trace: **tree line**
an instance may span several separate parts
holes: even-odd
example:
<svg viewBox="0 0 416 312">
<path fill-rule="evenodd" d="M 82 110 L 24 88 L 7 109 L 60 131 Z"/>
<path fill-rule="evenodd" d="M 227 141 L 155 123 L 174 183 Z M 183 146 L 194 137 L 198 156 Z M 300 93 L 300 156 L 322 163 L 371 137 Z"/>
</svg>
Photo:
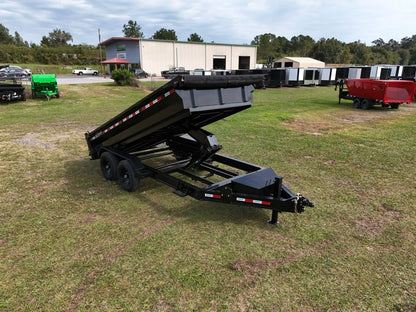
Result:
<svg viewBox="0 0 416 312">
<path fill-rule="evenodd" d="M 265 33 L 255 37 L 250 44 L 258 46 L 257 53 L 258 63 L 268 64 L 274 59 L 278 59 L 286 56 L 311 57 L 329 64 L 348 64 L 363 65 L 386 64 L 394 64 L 403 65 L 416 64 L 416 34 L 411 37 L 406 37 L 398 41 L 392 39 L 387 42 L 380 38 L 372 41 L 372 46 L 368 46 L 360 41 L 356 41 L 351 43 L 345 43 L 334 38 L 322 38 L 316 41 L 309 36 L 299 35 L 288 39 L 282 36 L 277 36 L 271 33 Z"/>
<path fill-rule="evenodd" d="M 398 41 L 391 39 L 387 42 L 380 38 L 373 41 L 371 47 L 359 41 L 346 43 L 334 38 L 322 38 L 316 41 L 308 35 L 294 36 L 290 39 L 270 33 L 256 35 L 251 44 L 257 46 L 257 62 L 267 64 L 276 59 L 287 56 L 311 57 L 322 61 L 328 64 L 350 64 L 363 65 L 386 64 L 398 64 L 403 65 L 416 64 L 416 35 L 405 37 Z M 54 29 L 47 36 L 43 36 L 40 44 L 29 43 L 22 38 L 17 31 L 12 36 L 6 27 L 0 24 L 0 62 L 7 63 L 30 63 L 53 64 L 99 64 L 100 54 L 98 46 L 84 44 L 74 45 L 70 43 L 73 39 L 70 33 L 60 29 Z M 136 21 L 130 20 L 122 27 L 123 37 L 138 38 L 145 38 L 141 27 Z M 149 39 L 174 40 L 179 40 L 174 29 L 159 28 Z M 193 42 L 204 42 L 203 38 L 196 33 L 191 33 L 186 41 Z M 105 54 L 101 55 L 105 60 Z"/>
<path fill-rule="evenodd" d="M 100 58 L 100 51 L 98 46 L 83 44 L 74 45 L 70 43 L 74 40 L 70 33 L 60 29 L 54 29 L 46 36 L 42 37 L 40 44 L 26 42 L 17 31 L 14 35 L 10 34 L 8 29 L 4 25 L 0 24 L 0 63 L 26 63 L 59 64 L 71 65 L 84 64 L 99 64 Z M 136 38 L 145 38 L 141 30 L 141 26 L 135 21 L 129 20 L 122 28 L 125 37 Z M 161 28 L 154 33 L 151 39 L 172 40 L 177 41 L 178 39 L 175 30 L 171 29 Z M 188 37 L 188 41 L 197 42 L 203 42 L 203 38 L 194 32 Z M 105 50 L 101 51 L 103 60 L 105 58 Z"/>
<path fill-rule="evenodd" d="M 73 39 L 71 34 L 59 29 L 55 29 L 50 32 L 48 36 L 43 36 L 40 44 L 30 43 L 24 40 L 17 31 L 12 36 L 4 25 L 0 24 L 0 63 L 29 63 L 52 64 L 64 64 L 68 65 L 87 64 L 99 64 L 100 58 L 99 47 L 85 44 L 75 45 L 68 44 Z"/>
</svg>

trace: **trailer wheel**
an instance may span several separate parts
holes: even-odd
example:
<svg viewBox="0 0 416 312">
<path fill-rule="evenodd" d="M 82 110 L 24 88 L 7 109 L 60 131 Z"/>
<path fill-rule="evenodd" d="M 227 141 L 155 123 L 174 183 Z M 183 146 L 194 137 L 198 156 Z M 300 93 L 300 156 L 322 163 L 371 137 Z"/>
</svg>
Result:
<svg viewBox="0 0 416 312">
<path fill-rule="evenodd" d="M 399 103 L 391 103 L 390 106 L 392 109 L 398 109 L 399 107 Z"/>
<path fill-rule="evenodd" d="M 361 108 L 365 110 L 368 110 L 372 105 L 370 104 L 372 104 L 369 99 L 363 99 L 361 102 Z"/>
<path fill-rule="evenodd" d="M 360 98 L 355 98 L 353 102 L 353 107 L 358 109 L 361 108 L 361 102 Z"/>
<path fill-rule="evenodd" d="M 138 189 L 139 183 L 139 179 L 136 174 L 134 169 L 130 162 L 127 160 L 123 160 L 119 163 L 118 168 L 118 170 L 119 182 L 122 188 L 127 191 L 129 192 L 133 192 Z"/>
<path fill-rule="evenodd" d="M 100 160 L 101 168 L 102 173 L 106 180 L 117 180 L 118 176 L 117 174 L 118 166 L 118 160 L 116 156 L 108 152 L 104 152 L 101 156 Z"/>
</svg>

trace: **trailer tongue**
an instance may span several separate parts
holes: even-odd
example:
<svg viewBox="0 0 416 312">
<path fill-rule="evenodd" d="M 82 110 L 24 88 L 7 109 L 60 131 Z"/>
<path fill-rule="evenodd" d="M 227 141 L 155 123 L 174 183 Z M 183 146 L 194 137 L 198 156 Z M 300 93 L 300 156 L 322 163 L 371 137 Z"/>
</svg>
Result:
<svg viewBox="0 0 416 312">
<path fill-rule="evenodd" d="M 188 195 L 201 200 L 250 206 L 272 210 L 271 224 L 278 224 L 278 212 L 287 212 L 302 213 L 305 206 L 313 207 L 312 203 L 302 195 L 292 193 L 282 182 L 282 177 L 278 176 L 271 168 L 265 168 L 217 153 L 221 148 L 213 134 L 206 131 L 202 127 L 250 107 L 252 100 L 253 85 L 263 83 L 264 75 L 249 75 L 247 76 L 180 76 L 175 78 L 96 129 L 85 134 L 91 159 L 100 159 L 102 173 L 107 180 L 118 180 L 123 189 L 131 192 L 137 189 L 141 178 L 151 177 L 173 188 L 176 194 L 182 196 Z"/>
</svg>

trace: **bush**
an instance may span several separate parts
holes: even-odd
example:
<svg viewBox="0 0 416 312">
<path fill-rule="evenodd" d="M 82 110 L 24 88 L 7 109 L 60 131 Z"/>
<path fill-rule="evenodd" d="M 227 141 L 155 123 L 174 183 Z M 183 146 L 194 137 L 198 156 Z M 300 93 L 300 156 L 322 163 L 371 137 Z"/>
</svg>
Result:
<svg viewBox="0 0 416 312">
<path fill-rule="evenodd" d="M 135 77 L 135 75 L 128 70 L 126 69 L 122 69 L 118 70 L 114 70 L 111 74 L 111 79 L 113 79 L 116 83 L 118 85 L 126 85 L 130 84 L 130 78 Z"/>
</svg>

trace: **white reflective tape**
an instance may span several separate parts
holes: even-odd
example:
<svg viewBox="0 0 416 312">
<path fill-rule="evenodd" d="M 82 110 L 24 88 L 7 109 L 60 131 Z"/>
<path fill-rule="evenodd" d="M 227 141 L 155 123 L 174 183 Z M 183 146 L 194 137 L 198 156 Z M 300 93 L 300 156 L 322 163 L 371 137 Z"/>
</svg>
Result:
<svg viewBox="0 0 416 312">
<path fill-rule="evenodd" d="M 162 96 L 160 96 L 156 99 L 142 107 L 133 113 L 125 117 L 121 120 L 114 124 L 110 127 L 98 133 L 90 139 L 92 141 L 123 123 L 137 115 L 142 111 L 148 108 L 162 100 L 168 96 L 174 93 L 175 91 L 176 90 L 172 89 L 171 90 L 167 92 Z M 221 196 L 219 195 L 212 196 L 215 198 L 221 198 Z"/>
</svg>

